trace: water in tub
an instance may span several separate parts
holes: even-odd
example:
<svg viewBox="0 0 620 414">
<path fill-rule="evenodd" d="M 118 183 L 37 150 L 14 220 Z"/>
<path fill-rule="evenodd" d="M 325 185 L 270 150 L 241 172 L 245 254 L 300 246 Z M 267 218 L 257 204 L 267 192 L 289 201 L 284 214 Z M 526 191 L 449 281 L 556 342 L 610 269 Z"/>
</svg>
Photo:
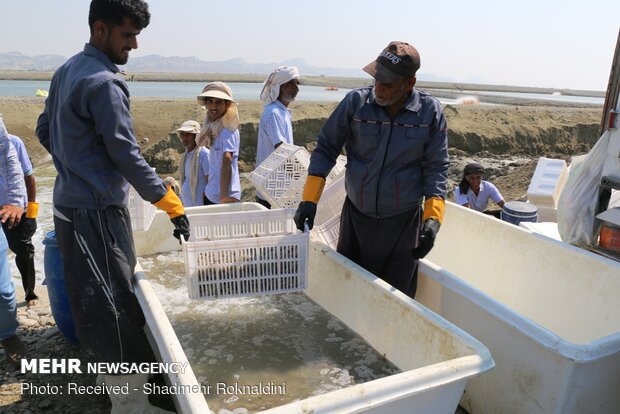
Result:
<svg viewBox="0 0 620 414">
<path fill-rule="evenodd" d="M 204 301 L 192 301 L 188 299 L 185 284 L 183 257 L 181 252 L 144 256 L 140 261 L 177 334 L 198 379 L 209 391 L 206 396 L 209 407 L 217 413 L 221 410 L 247 409 L 251 413 L 400 372 L 395 366 L 384 359 L 362 339 L 334 317 L 301 293 L 297 293 Z M 253 386 L 265 387 L 255 395 L 242 393 Z"/>
<path fill-rule="evenodd" d="M 217 414 L 255 412 L 400 372 L 397 367 L 382 358 L 374 349 L 337 319 L 301 293 L 206 301 L 190 301 L 187 296 L 182 252 L 140 257 L 141 263 L 176 332 L 198 379 L 208 391 L 206 398 L 211 409 Z M 43 239 L 46 232 L 53 230 L 52 193 L 56 172 L 52 164 L 36 168 L 38 200 L 41 204 L 37 232 L 33 238 L 38 286 L 43 281 Z M 17 287 L 18 301 L 22 299 L 21 280 L 13 278 Z M 12 274 L 19 275 L 11 256 Z"/>
</svg>

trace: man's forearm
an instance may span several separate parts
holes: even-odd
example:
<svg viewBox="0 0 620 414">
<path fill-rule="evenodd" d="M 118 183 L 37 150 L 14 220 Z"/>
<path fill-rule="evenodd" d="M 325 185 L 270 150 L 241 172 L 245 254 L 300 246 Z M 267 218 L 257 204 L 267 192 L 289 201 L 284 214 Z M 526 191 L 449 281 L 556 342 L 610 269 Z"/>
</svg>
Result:
<svg viewBox="0 0 620 414">
<path fill-rule="evenodd" d="M 35 175 L 24 176 L 28 202 L 35 202 L 36 200 L 36 180 L 34 176 Z"/>
</svg>

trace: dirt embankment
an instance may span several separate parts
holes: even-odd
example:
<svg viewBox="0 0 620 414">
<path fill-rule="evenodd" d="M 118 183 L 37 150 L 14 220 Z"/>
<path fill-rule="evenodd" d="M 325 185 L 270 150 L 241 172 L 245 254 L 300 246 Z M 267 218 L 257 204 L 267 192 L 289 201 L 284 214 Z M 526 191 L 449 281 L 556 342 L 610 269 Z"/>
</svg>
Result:
<svg viewBox="0 0 620 414">
<path fill-rule="evenodd" d="M 601 109 L 597 107 L 572 107 L 493 105 L 447 105 L 445 111 L 449 128 L 449 140 L 451 156 L 449 194 L 460 178 L 463 166 L 470 161 L 480 161 L 487 169 L 487 177 L 496 183 L 507 199 L 518 199 L 524 196 L 535 166 L 535 160 L 541 156 L 569 159 L 571 155 L 587 152 L 597 140 Z M 136 135 L 147 159 L 163 175 L 175 175 L 182 150 L 176 138 L 169 134 L 186 119 L 204 120 L 204 109 L 193 99 L 168 99 L 132 98 L 132 109 Z M 0 98 L 0 113 L 4 114 L 5 122 L 10 133 L 20 136 L 25 142 L 31 156 L 36 164 L 49 159 L 34 134 L 37 119 L 43 108 L 43 100 L 36 98 Z M 291 105 L 295 142 L 311 150 L 315 144 L 316 135 L 337 103 L 296 102 Z M 263 105 L 258 101 L 240 101 L 239 108 L 242 123 L 240 128 L 241 136 L 240 168 L 244 173 L 254 169 L 258 123 Z"/>
</svg>

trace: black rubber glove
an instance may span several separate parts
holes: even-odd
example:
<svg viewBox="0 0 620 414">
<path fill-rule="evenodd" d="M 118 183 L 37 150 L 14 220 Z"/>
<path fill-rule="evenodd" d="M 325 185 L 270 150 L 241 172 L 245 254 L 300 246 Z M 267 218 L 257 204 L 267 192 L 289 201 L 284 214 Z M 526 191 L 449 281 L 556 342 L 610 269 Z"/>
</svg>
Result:
<svg viewBox="0 0 620 414">
<path fill-rule="evenodd" d="M 427 219 L 424 223 L 420 233 L 419 242 L 417 247 L 413 249 L 412 256 L 417 260 L 422 258 L 426 256 L 430 251 L 433 248 L 435 239 L 440 227 L 440 222 L 436 220 L 432 219 Z"/>
<path fill-rule="evenodd" d="M 21 225 L 23 228 L 23 233 L 29 240 L 34 235 L 37 229 L 37 222 L 35 218 L 28 218 L 24 215 L 21 220 L 22 221 Z"/>
<path fill-rule="evenodd" d="M 172 223 L 174 224 L 175 228 L 173 232 L 174 237 L 178 239 L 181 244 L 181 234 L 187 242 L 190 236 L 189 223 L 187 216 L 184 214 L 171 219 Z"/>
<path fill-rule="evenodd" d="M 310 201 L 302 201 L 299 206 L 294 216 L 294 220 L 299 230 L 304 231 L 304 222 L 307 222 L 309 230 L 313 228 L 314 221 L 316 214 L 317 208 L 317 204 Z"/>
</svg>

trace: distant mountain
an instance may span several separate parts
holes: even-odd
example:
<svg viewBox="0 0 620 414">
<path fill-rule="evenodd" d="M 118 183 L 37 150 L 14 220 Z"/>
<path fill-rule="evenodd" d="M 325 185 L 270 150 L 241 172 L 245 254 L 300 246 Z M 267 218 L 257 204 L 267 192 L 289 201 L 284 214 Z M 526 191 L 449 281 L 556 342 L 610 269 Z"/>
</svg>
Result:
<svg viewBox="0 0 620 414">
<path fill-rule="evenodd" d="M 18 52 L 0 53 L 0 69 L 5 70 L 37 70 L 46 71 L 53 70 L 63 63 L 67 59 L 63 56 L 57 55 L 40 55 L 32 57 L 24 55 Z"/>
<path fill-rule="evenodd" d="M 129 63 L 123 67 L 128 71 L 141 72 L 186 72 L 209 73 L 264 74 L 270 73 L 275 68 L 282 65 L 297 66 L 303 75 L 318 75 L 352 77 L 361 77 L 365 75 L 360 69 L 344 68 L 322 67 L 314 66 L 309 64 L 300 58 L 292 59 L 280 62 L 264 63 L 250 63 L 241 58 L 236 58 L 223 61 L 202 61 L 195 57 L 182 57 L 176 56 L 168 57 L 157 55 L 151 55 L 147 56 L 130 58 Z"/>
<path fill-rule="evenodd" d="M 136 72 L 174 72 L 197 73 L 211 73 L 268 74 L 275 68 L 282 65 L 297 66 L 303 75 L 318 75 L 352 77 L 366 77 L 361 69 L 322 67 L 312 66 L 299 57 L 281 62 L 265 63 L 249 63 L 240 57 L 223 61 L 203 61 L 195 57 L 149 55 L 130 58 L 128 64 L 123 66 L 124 70 Z M 53 70 L 66 61 L 66 57 L 58 55 L 51 55 L 27 56 L 17 52 L 0 53 L 0 70 Z"/>
<path fill-rule="evenodd" d="M 138 72 L 220 73 L 249 74 L 268 74 L 275 68 L 282 65 L 297 66 L 303 76 L 314 75 L 365 78 L 370 77 L 359 68 L 341 68 L 313 66 L 300 57 L 279 62 L 265 63 L 249 63 L 241 58 L 235 58 L 223 61 L 203 61 L 195 57 L 148 55 L 147 56 L 135 57 L 130 58 L 128 64 L 122 68 L 127 71 Z M 30 70 L 47 71 L 52 71 L 66 61 L 66 57 L 58 55 L 49 55 L 27 56 L 17 52 L 0 53 L 0 70 L 11 70 L 26 71 Z M 421 72 L 418 76 L 419 81 L 456 82 L 452 78 Z"/>
</svg>

